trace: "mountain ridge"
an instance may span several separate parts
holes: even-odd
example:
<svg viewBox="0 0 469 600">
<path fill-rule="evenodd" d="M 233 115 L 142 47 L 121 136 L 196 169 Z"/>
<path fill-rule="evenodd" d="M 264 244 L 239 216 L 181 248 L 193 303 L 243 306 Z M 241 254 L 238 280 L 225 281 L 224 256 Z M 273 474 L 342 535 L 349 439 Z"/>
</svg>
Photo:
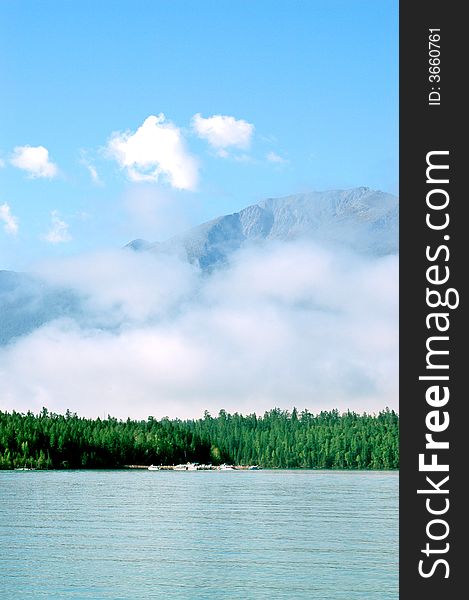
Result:
<svg viewBox="0 0 469 600">
<path fill-rule="evenodd" d="M 217 217 L 190 229 L 163 242 L 150 242 L 139 239 L 131 241 L 126 247 L 139 251 L 174 253 L 205 270 L 227 262 L 231 253 L 246 244 L 272 240 L 286 241 L 297 239 L 307 239 L 353 247 L 357 251 L 380 255 L 398 252 L 398 222 L 399 206 L 397 197 L 390 194 L 364 187 L 347 190 L 332 190 L 291 195 L 278 198 L 268 198 L 234 213 Z"/>
</svg>

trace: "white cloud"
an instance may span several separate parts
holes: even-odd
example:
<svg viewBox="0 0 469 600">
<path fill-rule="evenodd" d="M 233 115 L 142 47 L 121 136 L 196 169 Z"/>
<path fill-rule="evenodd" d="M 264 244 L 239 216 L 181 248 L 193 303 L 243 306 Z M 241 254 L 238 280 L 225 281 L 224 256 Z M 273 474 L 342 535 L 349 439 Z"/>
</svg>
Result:
<svg viewBox="0 0 469 600">
<path fill-rule="evenodd" d="M 4 160 L 0 158 L 0 168 L 4 168 L 5 166 L 5 162 Z"/>
<path fill-rule="evenodd" d="M 288 161 L 276 153 L 272 151 L 270 151 L 266 156 L 267 161 L 278 164 L 284 164 L 288 162 Z"/>
<path fill-rule="evenodd" d="M 193 128 L 199 137 L 207 140 L 210 145 L 218 151 L 218 155 L 224 158 L 228 156 L 226 149 L 231 148 L 245 149 L 249 148 L 254 131 L 254 125 L 242 119 L 236 119 L 232 116 L 222 115 L 216 115 L 206 118 L 202 117 L 199 112 L 192 118 L 192 124 Z"/>
<path fill-rule="evenodd" d="M 88 416 L 110 413 L 120 417 L 170 416 L 193 417 L 224 408 L 230 411 L 261 412 L 274 406 L 307 408 L 316 411 L 334 408 L 375 411 L 388 405 L 397 409 L 398 317 L 398 257 L 367 258 L 306 244 L 293 243 L 239 251 L 231 266 L 207 276 L 172 257 L 118 252 L 53 262 L 39 271 L 51 283 L 73 288 L 84 298 L 85 312 L 75 320 L 56 321 L 0 350 L 0 409 L 39 410 L 43 405 L 54 411 L 75 410 Z"/>
<path fill-rule="evenodd" d="M 120 167 L 126 170 L 128 177 L 133 181 L 158 182 L 162 177 L 173 187 L 177 189 L 194 190 L 197 184 L 198 178 L 198 165 L 196 159 L 188 152 L 180 129 L 170 122 L 166 122 L 165 114 L 161 113 L 157 116 L 151 115 L 144 122 L 135 133 L 129 132 L 120 132 L 113 135 L 109 141 L 107 147 L 108 154 L 117 161 Z"/>
<path fill-rule="evenodd" d="M 103 182 L 100 177 L 95 166 L 91 163 L 85 159 L 81 159 L 81 163 L 87 170 L 90 176 L 92 181 L 97 185 L 102 186 Z"/>
<path fill-rule="evenodd" d="M 49 151 L 43 146 L 38 146 L 34 147 L 26 145 L 26 146 L 15 147 L 13 155 L 10 161 L 12 165 L 27 172 L 31 178 L 55 178 L 59 173 L 57 165 L 50 161 L 49 156 Z"/>
<path fill-rule="evenodd" d="M 44 240 L 50 243 L 55 244 L 67 242 L 71 240 L 72 238 L 69 232 L 69 225 L 64 221 L 60 218 L 58 211 L 55 210 L 51 212 L 51 226 L 49 230 L 43 237 Z"/>
<path fill-rule="evenodd" d="M 89 159 L 87 155 L 87 151 L 83 149 L 80 152 L 80 159 L 79 161 L 81 165 L 85 167 L 88 172 L 92 182 L 99 186 L 103 186 L 103 182 L 99 175 L 98 171 L 94 165 Z"/>
<path fill-rule="evenodd" d="M 6 233 L 10 235 L 16 235 L 18 232 L 18 222 L 16 217 L 11 214 L 11 207 L 6 203 L 0 204 L 0 221 L 3 222 L 3 228 Z"/>
<path fill-rule="evenodd" d="M 91 164 L 87 164 L 86 167 L 87 168 L 91 178 L 93 182 L 97 184 L 102 185 L 102 182 L 99 176 L 95 167 Z"/>
</svg>

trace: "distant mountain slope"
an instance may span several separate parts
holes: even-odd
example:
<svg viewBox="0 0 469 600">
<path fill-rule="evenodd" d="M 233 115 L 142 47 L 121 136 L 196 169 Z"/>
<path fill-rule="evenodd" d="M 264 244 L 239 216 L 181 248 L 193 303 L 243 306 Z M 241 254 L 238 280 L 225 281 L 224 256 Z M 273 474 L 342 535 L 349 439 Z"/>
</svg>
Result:
<svg viewBox="0 0 469 600">
<path fill-rule="evenodd" d="M 152 243 L 139 239 L 130 242 L 127 247 L 139 252 L 171 253 L 200 266 L 202 270 L 208 271 L 227 262 L 231 253 L 247 244 L 265 243 L 270 240 L 285 241 L 297 239 L 306 239 L 334 245 L 340 244 L 356 251 L 379 256 L 398 252 L 398 199 L 392 195 L 362 187 L 356 189 L 299 194 L 281 198 L 270 198 L 230 215 L 221 216 L 162 243 Z M 70 317 L 78 321 L 85 320 L 87 316 L 83 310 L 82 299 L 75 291 L 52 286 L 31 275 L 0 270 L 0 345 L 4 345 L 15 338 L 29 333 L 44 324 L 60 317 Z"/>
<path fill-rule="evenodd" d="M 163 243 L 150 243 L 143 240 L 135 240 L 127 246 L 139 251 L 170 252 L 199 265 L 204 270 L 226 261 L 231 253 L 247 243 L 257 243 L 266 240 L 281 240 L 306 239 L 351 247 L 356 251 L 380 255 L 396 253 L 398 249 L 398 218 L 399 210 L 398 199 L 392 195 L 362 187 L 357 189 L 306 193 L 280 198 L 269 198 L 233 214 L 222 216 L 194 228 Z"/>
<path fill-rule="evenodd" d="M 0 345 L 4 345 L 14 338 L 30 333 L 35 329 L 54 319 L 78 314 L 80 307 L 79 298 L 73 291 L 50 286 L 39 279 L 27 274 L 8 271 L 0 271 Z"/>
</svg>

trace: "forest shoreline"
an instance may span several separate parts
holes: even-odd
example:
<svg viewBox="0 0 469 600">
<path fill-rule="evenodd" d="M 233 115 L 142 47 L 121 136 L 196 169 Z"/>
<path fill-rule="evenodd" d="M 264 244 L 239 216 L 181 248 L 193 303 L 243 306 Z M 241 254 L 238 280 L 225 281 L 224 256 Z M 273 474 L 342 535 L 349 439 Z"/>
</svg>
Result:
<svg viewBox="0 0 469 600">
<path fill-rule="evenodd" d="M 207 411 L 202 419 L 184 420 L 165 418 L 158 420 L 151 416 L 144 420 L 91 419 L 81 417 L 68 411 L 64 414 L 51 413 L 45 408 L 39 413 L 0 412 L 0 469 L 69 469 L 122 468 L 126 465 L 183 465 L 189 463 L 198 463 L 202 465 L 256 465 L 260 468 L 334 470 L 396 470 L 399 466 L 399 416 L 388 408 L 376 414 L 358 414 L 350 411 L 340 414 L 338 410 L 326 411 L 314 414 L 307 411 L 271 409 L 261 416 L 255 415 L 230 414 L 222 410 L 213 418 Z"/>
</svg>

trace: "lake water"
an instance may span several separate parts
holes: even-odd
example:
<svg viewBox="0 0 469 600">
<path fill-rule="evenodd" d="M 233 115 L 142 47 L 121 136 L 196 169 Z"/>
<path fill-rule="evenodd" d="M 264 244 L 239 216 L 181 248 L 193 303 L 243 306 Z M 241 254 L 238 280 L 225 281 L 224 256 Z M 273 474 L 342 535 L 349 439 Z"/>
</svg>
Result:
<svg viewBox="0 0 469 600">
<path fill-rule="evenodd" d="M 57 471 L 0 472 L 0 598 L 11 600 L 36 599 L 191 600 L 353 600 L 396 600 L 398 596 L 398 474 L 386 472 L 265 471 L 246 472 Z"/>
</svg>

